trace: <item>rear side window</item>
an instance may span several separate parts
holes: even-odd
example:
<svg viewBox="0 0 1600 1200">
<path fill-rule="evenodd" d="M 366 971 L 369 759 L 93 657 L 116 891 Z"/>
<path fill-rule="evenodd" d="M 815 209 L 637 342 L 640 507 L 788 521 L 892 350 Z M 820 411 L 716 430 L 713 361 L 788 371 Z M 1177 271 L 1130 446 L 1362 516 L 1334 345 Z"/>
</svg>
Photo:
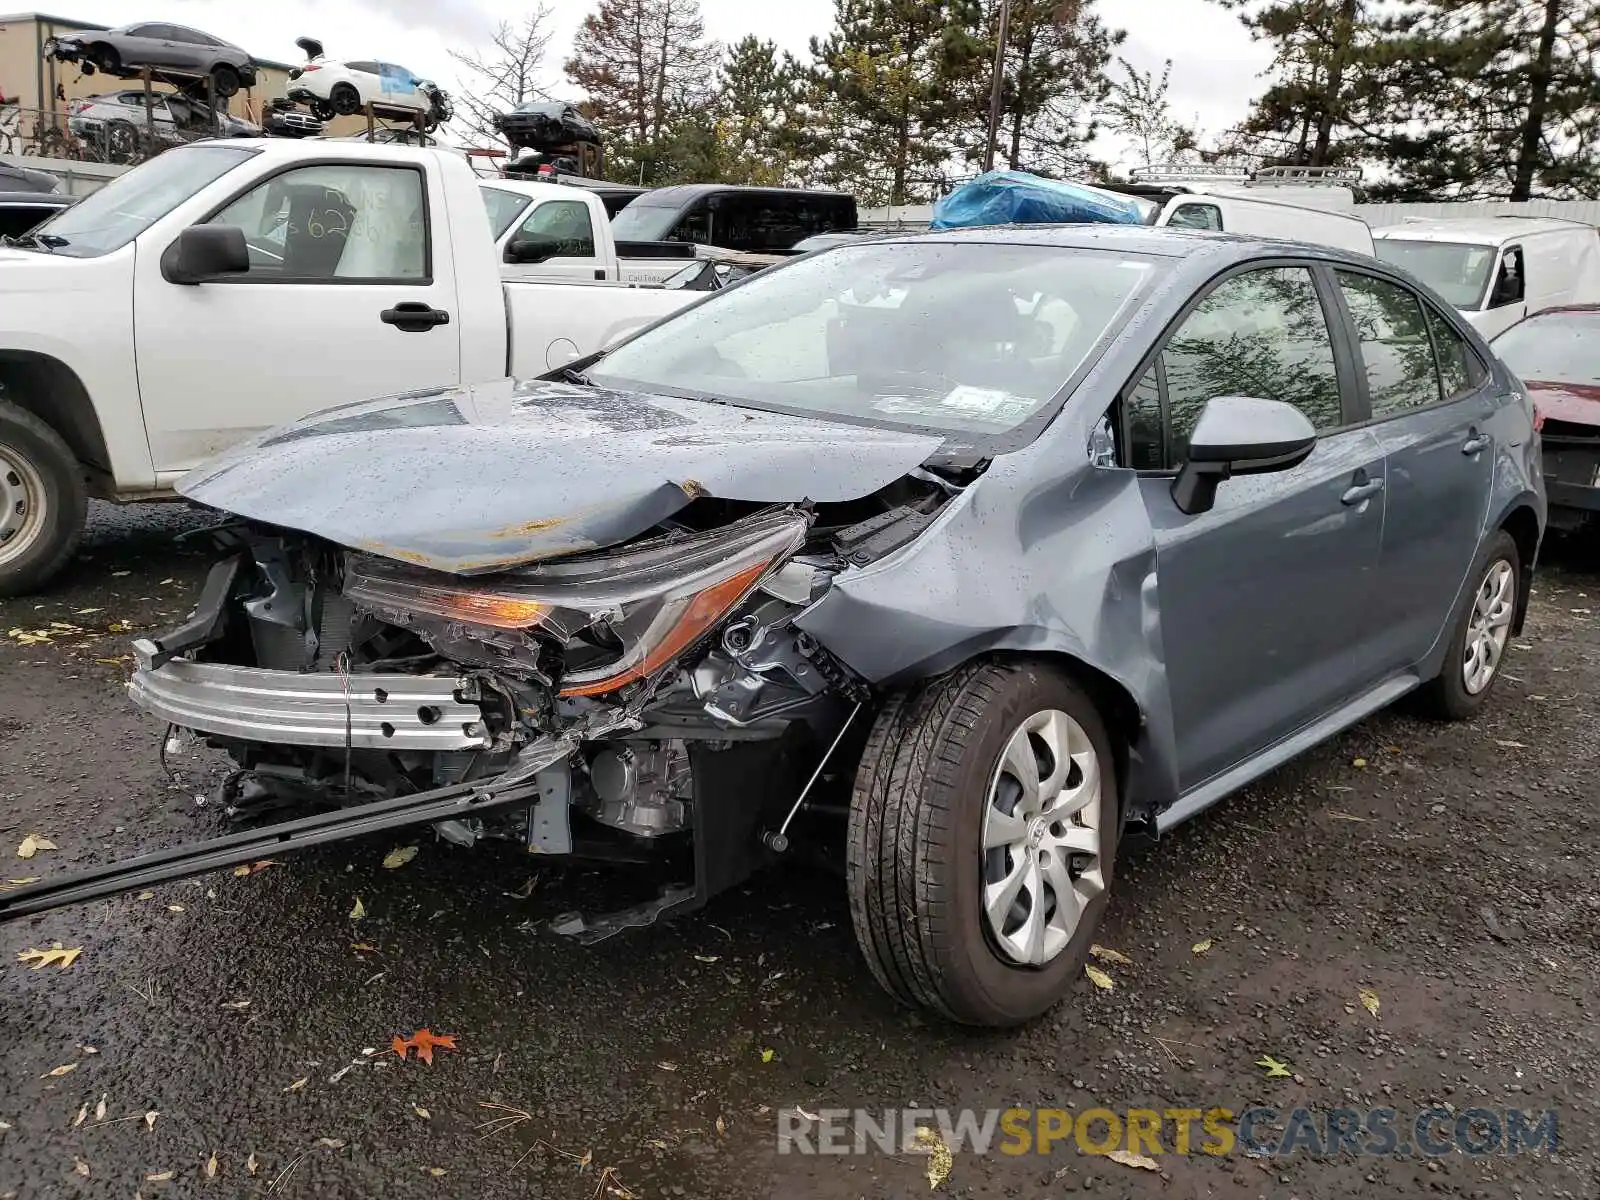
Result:
<svg viewBox="0 0 1600 1200">
<path fill-rule="evenodd" d="M 1439 366 L 1444 399 L 1455 399 L 1478 387 L 1486 377 L 1486 371 L 1476 354 L 1446 320 L 1430 306 L 1425 305 L 1426 316 L 1433 339 Z"/>
<path fill-rule="evenodd" d="M 1438 402 L 1442 395 L 1438 370 L 1421 303 L 1413 292 L 1387 280 L 1340 271 L 1337 276 L 1356 333 L 1370 396 L 1371 416 L 1376 419 Z"/>
<path fill-rule="evenodd" d="M 1320 432 L 1335 429 L 1344 424 L 1342 399 L 1329 325 L 1310 270 L 1304 267 L 1271 267 L 1252 270 L 1228 278 L 1206 295 L 1171 335 L 1151 367 L 1128 394 L 1123 405 L 1125 464 L 1145 470 L 1173 470 L 1184 462 L 1190 436 L 1207 401 L 1229 395 L 1278 400 L 1299 408 Z"/>
</svg>

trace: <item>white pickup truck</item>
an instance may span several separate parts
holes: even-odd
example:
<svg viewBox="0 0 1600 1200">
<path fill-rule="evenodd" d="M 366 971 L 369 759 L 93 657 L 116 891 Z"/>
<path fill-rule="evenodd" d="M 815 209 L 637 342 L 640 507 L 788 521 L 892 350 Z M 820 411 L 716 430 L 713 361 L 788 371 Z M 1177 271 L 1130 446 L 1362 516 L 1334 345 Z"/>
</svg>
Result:
<svg viewBox="0 0 1600 1200">
<path fill-rule="evenodd" d="M 184 472 L 249 434 L 337 404 L 415 389 L 546 374 L 704 297 L 706 293 L 601 282 L 504 282 L 478 179 L 457 154 L 409 146 L 269 139 L 202 142 L 168 150 L 0 250 L 0 595 L 26 593 L 47 580 L 71 557 L 90 496 L 123 501 L 166 497 Z"/>
<path fill-rule="evenodd" d="M 686 268 L 696 257 L 696 246 L 680 242 L 616 242 L 602 197 L 583 188 L 553 183 L 499 179 L 480 183 L 500 259 L 503 279 L 531 281 L 605 280 L 648 285 L 659 284 Z"/>
</svg>

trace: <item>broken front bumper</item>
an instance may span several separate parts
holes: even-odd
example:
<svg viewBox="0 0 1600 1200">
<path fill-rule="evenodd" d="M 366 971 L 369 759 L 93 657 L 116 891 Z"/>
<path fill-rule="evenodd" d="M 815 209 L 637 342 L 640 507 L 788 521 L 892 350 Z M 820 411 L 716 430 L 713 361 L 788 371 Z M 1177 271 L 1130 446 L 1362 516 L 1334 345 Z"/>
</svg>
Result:
<svg viewBox="0 0 1600 1200">
<path fill-rule="evenodd" d="M 479 706 L 457 698 L 467 682 L 456 676 L 420 676 L 386 673 L 350 674 L 325 673 L 307 674 L 171 659 L 158 666 L 152 665 L 159 652 L 153 642 L 135 642 L 138 668 L 127 686 L 133 703 L 173 725 L 204 734 L 272 744 L 367 749 L 442 751 L 488 748 L 492 741 Z"/>
</svg>

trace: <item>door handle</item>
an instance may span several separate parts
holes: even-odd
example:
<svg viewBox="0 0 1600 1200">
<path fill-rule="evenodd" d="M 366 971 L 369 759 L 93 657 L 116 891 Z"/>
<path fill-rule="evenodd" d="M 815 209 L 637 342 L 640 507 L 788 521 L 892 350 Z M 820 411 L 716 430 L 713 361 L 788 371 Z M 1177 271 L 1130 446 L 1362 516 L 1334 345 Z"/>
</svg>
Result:
<svg viewBox="0 0 1600 1200">
<path fill-rule="evenodd" d="M 1347 506 L 1356 506 L 1381 493 L 1384 487 L 1384 482 L 1382 478 L 1355 483 L 1344 492 L 1341 497 L 1342 503 Z"/>
<path fill-rule="evenodd" d="M 1469 438 L 1461 445 L 1461 452 L 1468 456 L 1476 455 L 1489 447 L 1492 440 L 1490 436 L 1479 434 L 1474 430 Z"/>
<path fill-rule="evenodd" d="M 446 325 L 450 322 L 450 314 L 446 311 L 434 308 L 424 302 L 403 302 L 381 312 L 380 320 L 405 332 L 425 332 L 437 326 Z"/>
</svg>

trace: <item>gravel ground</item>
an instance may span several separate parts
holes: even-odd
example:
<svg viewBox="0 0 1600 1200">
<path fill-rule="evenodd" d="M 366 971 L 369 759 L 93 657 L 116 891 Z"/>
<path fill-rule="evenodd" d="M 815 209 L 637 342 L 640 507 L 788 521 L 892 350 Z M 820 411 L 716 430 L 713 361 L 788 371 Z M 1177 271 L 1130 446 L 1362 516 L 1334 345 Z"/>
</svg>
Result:
<svg viewBox="0 0 1600 1200">
<path fill-rule="evenodd" d="M 951 1030 L 898 1009 L 875 989 L 853 946 L 840 878 L 791 868 L 679 922 L 583 950 L 539 929 L 543 919 L 617 895 L 607 873 L 531 862 L 507 849 L 456 850 L 425 831 L 309 851 L 245 878 L 222 874 L 0 927 L 0 1197 L 574 1197 L 898 1197 L 927 1193 L 924 1155 L 802 1156 L 775 1152 L 779 1112 L 853 1107 L 1396 1108 L 1402 1120 L 1431 1105 L 1559 1111 L 1559 1151 L 1517 1156 L 1164 1156 L 1151 1172 L 1057 1146 L 1049 1156 L 958 1155 L 942 1191 L 952 1196 L 1389 1197 L 1593 1197 L 1600 1194 L 1596 1141 L 1600 799 L 1599 558 L 1591 547 L 1549 550 L 1527 627 L 1487 714 L 1453 728 L 1382 714 L 1151 846 L 1129 848 L 1102 943 L 1131 960 L 1105 965 L 1113 991 L 1082 984 L 1068 1005 L 1022 1032 L 987 1036 Z M 220 770 L 216 759 L 184 758 L 170 780 L 158 765 L 158 728 L 123 699 L 128 640 L 182 616 L 205 564 L 170 538 L 200 520 L 182 507 L 97 508 L 81 561 L 45 596 L 0 602 L 0 631 L 71 625 L 46 645 L 0 639 L 0 877 L 61 872 L 212 832 L 211 816 L 195 802 Z M 392 1037 L 425 1028 L 458 1039 L 429 1065 L 386 1052 Z M 16 954 L 57 942 L 83 951 L 70 969 L 27 970 Z M 58 843 L 26 863 L 13 856 L 30 833 Z M 395 871 L 380 864 L 393 847 L 417 844 L 418 858 Z M 1255 1061 L 1270 1054 L 1291 1072 L 1269 1080 Z"/>
</svg>

